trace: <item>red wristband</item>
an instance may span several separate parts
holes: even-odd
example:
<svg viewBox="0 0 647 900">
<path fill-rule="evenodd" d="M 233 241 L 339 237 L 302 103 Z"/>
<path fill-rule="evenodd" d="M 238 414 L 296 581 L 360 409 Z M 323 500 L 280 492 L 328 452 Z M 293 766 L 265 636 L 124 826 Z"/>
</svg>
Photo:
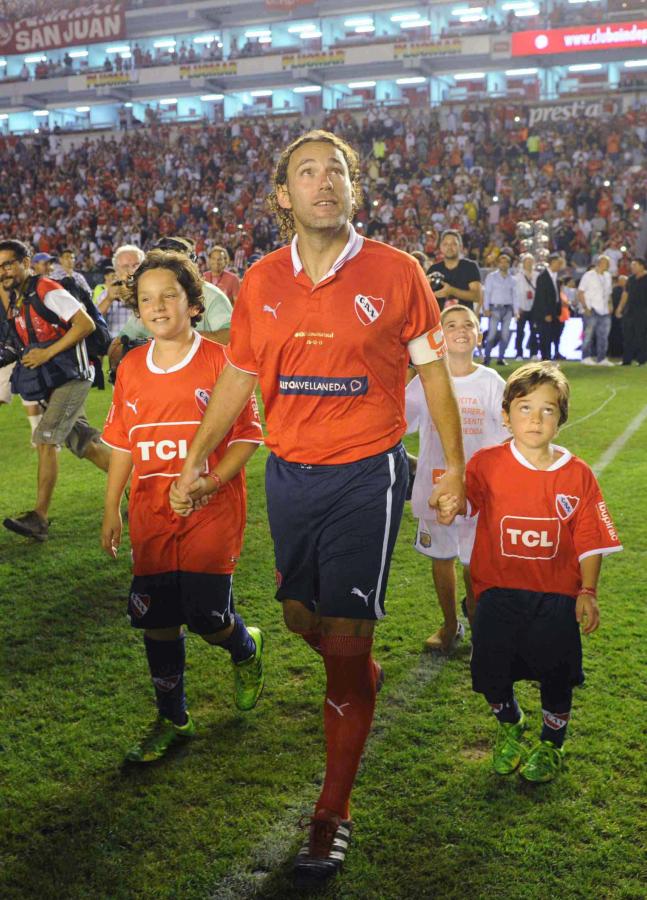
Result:
<svg viewBox="0 0 647 900">
<path fill-rule="evenodd" d="M 219 475 L 215 472 L 208 472 L 205 476 L 214 480 L 216 484 L 216 489 L 214 493 L 218 492 L 222 487 L 222 481 Z"/>
<path fill-rule="evenodd" d="M 588 595 L 593 597 L 594 599 L 597 598 L 597 593 L 595 589 L 588 587 L 583 587 L 578 591 L 578 595 Z"/>
</svg>

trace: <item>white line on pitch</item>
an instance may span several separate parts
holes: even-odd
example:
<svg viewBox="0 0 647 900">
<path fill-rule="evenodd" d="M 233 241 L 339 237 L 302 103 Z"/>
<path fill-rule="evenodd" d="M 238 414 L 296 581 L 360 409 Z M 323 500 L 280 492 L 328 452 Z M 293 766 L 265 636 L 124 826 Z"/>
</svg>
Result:
<svg viewBox="0 0 647 900">
<path fill-rule="evenodd" d="M 595 416 L 609 403 L 614 399 L 617 394 L 617 389 L 612 388 L 611 393 L 603 402 L 603 403 L 591 412 L 583 417 L 572 422 L 569 422 L 560 429 L 560 432 L 586 421 Z"/>
<path fill-rule="evenodd" d="M 635 434 L 647 418 L 647 404 L 633 419 L 619 437 L 615 439 L 612 443 L 593 466 L 594 473 L 598 476 L 602 473 L 615 458 L 634 434 Z"/>
</svg>

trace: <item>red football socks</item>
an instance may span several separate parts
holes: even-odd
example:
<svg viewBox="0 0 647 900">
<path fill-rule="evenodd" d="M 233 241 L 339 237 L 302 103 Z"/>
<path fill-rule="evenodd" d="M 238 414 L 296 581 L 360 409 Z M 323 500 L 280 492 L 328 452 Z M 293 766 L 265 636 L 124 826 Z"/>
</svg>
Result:
<svg viewBox="0 0 647 900">
<path fill-rule="evenodd" d="M 322 810 L 348 820 L 350 796 L 365 744 L 373 719 L 376 694 L 376 680 L 379 668 L 371 658 L 372 637 L 357 637 L 341 635 L 321 636 L 320 651 L 324 659 L 327 677 L 326 697 L 324 707 L 324 725 L 327 748 L 327 759 L 325 780 L 315 813 Z"/>
<path fill-rule="evenodd" d="M 307 633 L 302 633 L 301 636 L 306 643 L 317 653 L 321 655 L 321 643 L 322 637 L 320 632 L 309 632 Z"/>
</svg>

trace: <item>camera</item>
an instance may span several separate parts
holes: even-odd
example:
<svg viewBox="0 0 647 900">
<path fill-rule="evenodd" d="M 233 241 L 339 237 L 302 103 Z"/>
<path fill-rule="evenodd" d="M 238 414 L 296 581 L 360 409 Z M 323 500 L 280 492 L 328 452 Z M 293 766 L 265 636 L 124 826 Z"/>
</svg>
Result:
<svg viewBox="0 0 647 900">
<path fill-rule="evenodd" d="M 8 340 L 2 340 L 0 343 L 0 368 L 8 366 L 14 363 L 19 359 L 21 354 L 20 351 L 12 341 Z"/>
<path fill-rule="evenodd" d="M 438 271 L 432 271 L 429 275 L 429 282 L 431 287 L 434 292 L 440 289 L 444 286 L 445 282 L 445 278 L 443 274 Z"/>
</svg>

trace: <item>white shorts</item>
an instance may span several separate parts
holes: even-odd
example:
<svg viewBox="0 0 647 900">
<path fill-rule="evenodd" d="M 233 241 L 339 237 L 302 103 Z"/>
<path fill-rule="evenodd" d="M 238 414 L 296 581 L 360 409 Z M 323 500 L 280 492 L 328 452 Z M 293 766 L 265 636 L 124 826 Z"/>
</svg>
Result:
<svg viewBox="0 0 647 900">
<path fill-rule="evenodd" d="M 0 403 L 4 403 L 6 404 L 10 403 L 12 399 L 12 395 L 10 383 L 10 377 L 16 363 L 0 368 Z"/>
<path fill-rule="evenodd" d="M 416 537 L 414 543 L 414 548 L 422 554 L 435 559 L 453 559 L 458 557 L 463 565 L 469 565 L 474 542 L 477 517 L 471 517 L 457 516 L 453 524 L 449 526 L 439 524 L 432 520 L 419 519 Z"/>
</svg>

